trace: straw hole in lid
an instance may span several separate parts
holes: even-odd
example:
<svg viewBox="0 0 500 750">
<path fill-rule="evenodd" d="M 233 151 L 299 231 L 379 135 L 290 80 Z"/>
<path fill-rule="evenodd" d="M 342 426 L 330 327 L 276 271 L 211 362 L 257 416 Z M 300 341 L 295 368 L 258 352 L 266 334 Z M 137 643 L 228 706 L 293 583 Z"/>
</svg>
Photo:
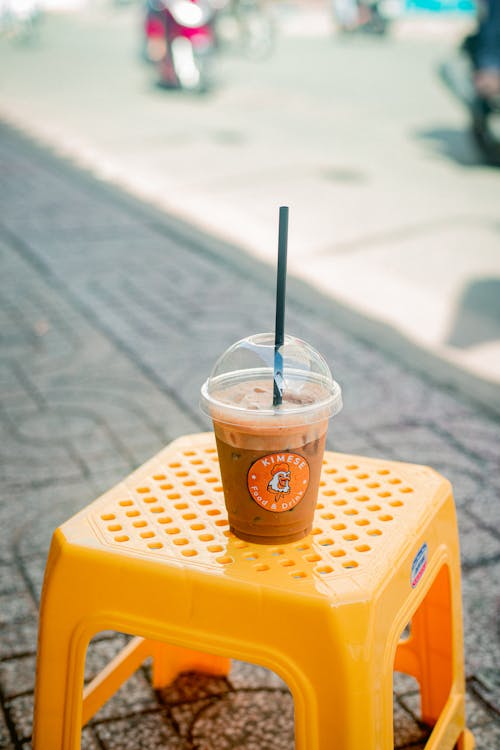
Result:
<svg viewBox="0 0 500 750">
<path fill-rule="evenodd" d="M 132 500 L 121 500 L 123 501 L 119 501 L 119 505 L 123 507 L 128 507 L 134 504 Z"/>
</svg>

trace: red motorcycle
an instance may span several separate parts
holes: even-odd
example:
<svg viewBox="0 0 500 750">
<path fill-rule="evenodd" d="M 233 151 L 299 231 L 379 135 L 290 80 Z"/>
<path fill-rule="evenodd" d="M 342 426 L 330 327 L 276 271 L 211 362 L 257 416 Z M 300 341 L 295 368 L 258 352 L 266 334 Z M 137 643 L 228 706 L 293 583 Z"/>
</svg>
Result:
<svg viewBox="0 0 500 750">
<path fill-rule="evenodd" d="M 197 92 L 205 91 L 209 85 L 209 68 L 215 45 L 214 23 L 215 11 L 209 0 L 148 0 L 145 23 L 146 49 L 146 58 L 156 66 L 160 85 L 170 88 L 178 88 Z"/>
</svg>

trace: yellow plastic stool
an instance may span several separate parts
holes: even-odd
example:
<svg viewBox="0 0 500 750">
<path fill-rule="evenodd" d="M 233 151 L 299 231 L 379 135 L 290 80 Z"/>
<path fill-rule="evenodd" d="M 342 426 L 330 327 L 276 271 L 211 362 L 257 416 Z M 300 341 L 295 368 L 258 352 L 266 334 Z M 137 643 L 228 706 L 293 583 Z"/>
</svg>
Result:
<svg viewBox="0 0 500 750">
<path fill-rule="evenodd" d="M 213 435 L 208 433 L 181 438 L 55 531 L 48 559 L 42 597 L 35 701 L 34 750 L 78 750 L 82 726 L 149 655 L 153 656 L 154 685 L 167 685 L 181 670 L 196 669 L 227 674 L 230 656 L 269 667 L 285 679 L 294 696 L 296 750 L 388 750 L 393 748 L 393 669 L 413 675 L 420 683 L 422 719 L 434 727 L 425 747 L 429 750 L 472 750 L 475 742 L 466 728 L 459 551 L 455 512 L 450 483 L 428 467 L 326 452 L 313 533 L 302 541 L 280 546 L 256 545 L 239 540 L 229 532 Z M 83 690 L 85 653 L 90 638 L 108 628 L 136 636 L 99 676 Z"/>
</svg>

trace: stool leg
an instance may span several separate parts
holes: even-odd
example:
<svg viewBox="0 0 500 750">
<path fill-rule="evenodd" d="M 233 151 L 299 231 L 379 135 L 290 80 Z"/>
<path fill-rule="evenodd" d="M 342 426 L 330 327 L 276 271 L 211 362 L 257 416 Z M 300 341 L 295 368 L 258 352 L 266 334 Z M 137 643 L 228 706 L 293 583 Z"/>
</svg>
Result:
<svg viewBox="0 0 500 750">
<path fill-rule="evenodd" d="M 230 669 L 230 659 L 223 657 L 212 655 L 159 642 L 150 642 L 151 651 L 153 658 L 153 685 L 156 689 L 169 685 L 182 671 L 195 671 L 220 676 L 227 676 Z"/>
<path fill-rule="evenodd" d="M 427 595 L 413 617 L 411 623 L 411 634 L 412 646 L 417 656 L 421 697 L 422 720 L 431 725 L 437 721 L 448 698 L 454 682 L 459 691 L 464 693 L 463 658 L 459 655 L 463 653 L 461 623 L 461 607 L 458 594 L 452 602 L 452 596 L 449 567 L 445 564 L 439 572 Z"/>
<path fill-rule="evenodd" d="M 63 546 L 59 542 L 55 532 L 47 564 L 41 604 L 36 674 L 33 744 L 34 750 L 79 750 L 81 738 L 82 695 L 86 649 L 92 633 L 85 631 L 82 618 L 77 612 L 81 581 L 71 581 L 71 562 L 66 561 Z"/>
</svg>

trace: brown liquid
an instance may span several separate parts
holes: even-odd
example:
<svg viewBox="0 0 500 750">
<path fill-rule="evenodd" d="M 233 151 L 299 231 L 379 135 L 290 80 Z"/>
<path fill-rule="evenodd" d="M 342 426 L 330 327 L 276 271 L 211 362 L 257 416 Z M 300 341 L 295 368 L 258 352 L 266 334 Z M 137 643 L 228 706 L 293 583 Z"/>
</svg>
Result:
<svg viewBox="0 0 500 750">
<path fill-rule="evenodd" d="M 274 428 L 248 423 L 238 426 L 217 422 L 214 418 L 214 427 L 225 499 L 231 531 L 244 540 L 267 544 L 292 542 L 302 538 L 311 531 L 317 498 L 328 423 L 327 419 L 320 422 L 301 426 Z M 290 468 L 290 487 L 294 487 L 293 478 L 299 476 L 300 486 L 304 485 L 304 463 L 303 458 L 308 466 L 308 483 L 299 501 L 297 492 L 278 495 L 277 492 L 265 491 L 273 477 L 272 469 L 283 468 L 283 463 Z M 251 469 L 262 457 L 266 457 L 267 468 L 263 469 L 260 485 L 262 492 L 253 491 L 271 508 L 274 498 L 279 497 L 288 505 L 296 504 L 278 513 L 263 507 L 252 495 L 248 486 L 253 484 L 249 479 Z"/>
</svg>

